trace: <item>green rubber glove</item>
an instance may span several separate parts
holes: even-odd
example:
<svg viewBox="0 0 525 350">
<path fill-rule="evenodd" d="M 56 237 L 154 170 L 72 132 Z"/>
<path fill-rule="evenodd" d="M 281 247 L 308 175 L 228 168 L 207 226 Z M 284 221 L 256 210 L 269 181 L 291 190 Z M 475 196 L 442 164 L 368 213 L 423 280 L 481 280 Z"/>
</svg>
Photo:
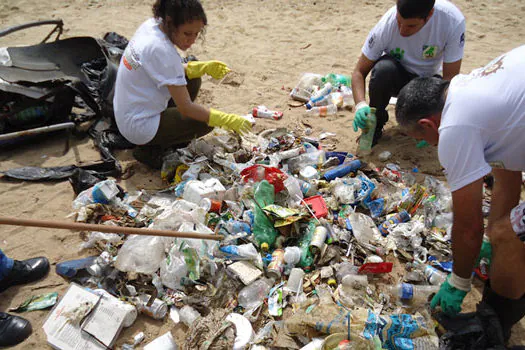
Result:
<svg viewBox="0 0 525 350">
<path fill-rule="evenodd" d="M 450 282 L 452 278 L 453 281 L 455 277 L 460 279 L 465 280 L 457 276 L 453 277 L 454 273 L 447 278 L 447 279 L 441 286 L 439 291 L 433 298 L 431 302 L 430 307 L 433 309 L 440 305 L 442 311 L 448 316 L 453 317 L 461 311 L 461 306 L 464 299 L 468 291 L 461 290 L 457 288 L 452 284 Z M 470 285 L 470 280 L 468 282 Z"/>
<path fill-rule="evenodd" d="M 364 129 L 367 127 L 368 115 L 371 111 L 370 108 L 366 102 L 361 102 L 357 104 L 353 124 L 353 128 L 355 132 L 357 132 L 359 128 Z"/>
<path fill-rule="evenodd" d="M 484 258 L 486 259 L 489 265 L 491 265 L 492 251 L 492 247 L 490 242 L 484 239 L 481 247 L 480 252 L 476 262 L 476 266 L 479 265 L 481 259 Z"/>
<path fill-rule="evenodd" d="M 233 131 L 241 135 L 250 132 L 252 128 L 251 122 L 241 116 L 234 114 L 228 114 L 214 109 L 210 109 L 210 113 L 208 125 L 212 127 L 220 127 L 230 131 Z"/>
<path fill-rule="evenodd" d="M 205 73 L 209 75 L 215 79 L 222 79 L 230 70 L 226 64 L 220 61 L 213 60 L 211 61 L 192 61 L 188 62 L 185 70 L 186 74 L 189 79 L 193 79 L 202 77 Z"/>
</svg>

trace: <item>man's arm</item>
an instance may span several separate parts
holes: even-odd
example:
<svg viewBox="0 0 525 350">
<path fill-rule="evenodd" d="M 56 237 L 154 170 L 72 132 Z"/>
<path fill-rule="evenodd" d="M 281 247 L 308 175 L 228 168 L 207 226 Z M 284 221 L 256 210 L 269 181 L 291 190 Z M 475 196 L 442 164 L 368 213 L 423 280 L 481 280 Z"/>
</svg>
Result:
<svg viewBox="0 0 525 350">
<path fill-rule="evenodd" d="M 361 54 L 352 74 L 352 81 L 351 81 L 353 97 L 356 105 L 360 102 L 366 101 L 365 94 L 365 80 L 375 63 L 376 62 L 370 60 L 363 54 Z"/>
<path fill-rule="evenodd" d="M 460 277 L 470 279 L 474 265 L 479 254 L 483 237 L 482 195 L 483 183 L 483 177 L 452 193 L 453 203 L 452 251 L 454 264 L 453 269 L 454 273 Z"/>
<path fill-rule="evenodd" d="M 460 70 L 462 61 L 461 59 L 455 62 L 445 63 L 444 61 L 443 66 L 443 79 L 449 81 L 460 72 Z"/>
</svg>

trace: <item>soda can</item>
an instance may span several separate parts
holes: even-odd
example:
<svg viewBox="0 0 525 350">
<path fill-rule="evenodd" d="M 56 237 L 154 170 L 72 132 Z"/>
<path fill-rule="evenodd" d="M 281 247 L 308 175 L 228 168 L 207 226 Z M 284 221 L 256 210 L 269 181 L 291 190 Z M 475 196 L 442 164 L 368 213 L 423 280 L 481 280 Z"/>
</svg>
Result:
<svg viewBox="0 0 525 350">
<path fill-rule="evenodd" d="M 317 250 L 317 251 L 321 251 L 323 249 L 328 233 L 327 229 L 323 226 L 317 226 L 314 231 L 312 239 L 310 243 L 310 248 L 313 252 Z"/>
<path fill-rule="evenodd" d="M 141 313 L 149 316 L 155 319 L 163 319 L 166 315 L 168 311 L 167 303 L 157 298 L 152 301 L 150 305 L 148 305 L 151 297 L 148 295 L 141 295 L 138 300 L 137 304 L 137 308 Z"/>
<path fill-rule="evenodd" d="M 282 249 L 276 249 L 272 254 L 272 258 L 270 264 L 268 265 L 267 272 L 268 277 L 277 279 L 281 277 L 284 270 L 285 265 L 284 260 L 284 250 Z"/>
</svg>

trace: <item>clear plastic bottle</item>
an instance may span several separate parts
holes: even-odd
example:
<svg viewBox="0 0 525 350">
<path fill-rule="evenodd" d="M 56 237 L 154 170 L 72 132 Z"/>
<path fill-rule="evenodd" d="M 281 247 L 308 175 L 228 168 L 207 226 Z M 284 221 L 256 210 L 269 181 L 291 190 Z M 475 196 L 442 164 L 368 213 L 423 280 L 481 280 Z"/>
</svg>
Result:
<svg viewBox="0 0 525 350">
<path fill-rule="evenodd" d="M 362 155 L 366 155 L 371 153 L 372 149 L 372 145 L 375 131 L 377 123 L 377 119 L 375 114 L 377 109 L 373 108 L 370 108 L 370 112 L 368 116 L 367 127 L 363 131 L 359 141 L 359 153 Z"/>
<path fill-rule="evenodd" d="M 286 247 L 284 251 L 285 273 L 287 275 L 288 275 L 290 270 L 296 266 L 300 261 L 302 252 L 300 248 L 296 246 L 292 246 L 290 247 Z"/>
<path fill-rule="evenodd" d="M 329 82 L 328 82 L 319 90 L 312 94 L 311 98 L 310 99 L 311 102 L 316 102 L 322 99 L 323 99 L 323 97 L 331 93 L 333 88 L 331 83 Z"/>
<path fill-rule="evenodd" d="M 319 100 L 315 102 L 309 101 L 305 104 L 305 107 L 309 110 L 314 107 L 316 107 L 325 106 L 333 103 L 332 100 L 332 94 L 331 94 L 323 96 L 320 100 Z"/>
<path fill-rule="evenodd" d="M 316 116 L 325 117 L 329 115 L 333 115 L 337 113 L 338 109 L 336 105 L 334 104 L 329 104 L 325 106 L 323 106 L 313 107 L 305 112 L 306 116 Z"/>
<path fill-rule="evenodd" d="M 429 302 L 431 296 L 439 291 L 440 286 L 432 285 L 415 285 L 407 283 L 401 283 L 389 287 L 391 295 L 401 301 L 409 303 L 413 305 L 421 305 Z"/>
<path fill-rule="evenodd" d="M 179 311 L 179 316 L 181 321 L 188 327 L 190 327 L 195 321 L 201 317 L 200 313 L 192 307 L 188 305 L 184 305 Z"/>
<path fill-rule="evenodd" d="M 257 307 L 262 304 L 264 300 L 267 296 L 274 283 L 273 279 L 262 278 L 241 289 L 238 295 L 238 301 L 239 305 L 248 310 Z"/>
<path fill-rule="evenodd" d="M 303 193 L 301 189 L 301 186 L 299 182 L 296 178 L 292 176 L 288 176 L 283 182 L 284 185 L 288 192 L 288 194 L 292 202 L 297 202 L 303 199 Z"/>
<path fill-rule="evenodd" d="M 427 264 L 422 264 L 415 262 L 411 263 L 407 263 L 406 268 L 409 272 L 406 276 L 411 276 L 414 281 L 419 279 L 417 276 L 418 274 L 428 282 L 433 285 L 441 285 L 447 278 L 448 274 L 439 270 L 432 266 Z"/>
</svg>

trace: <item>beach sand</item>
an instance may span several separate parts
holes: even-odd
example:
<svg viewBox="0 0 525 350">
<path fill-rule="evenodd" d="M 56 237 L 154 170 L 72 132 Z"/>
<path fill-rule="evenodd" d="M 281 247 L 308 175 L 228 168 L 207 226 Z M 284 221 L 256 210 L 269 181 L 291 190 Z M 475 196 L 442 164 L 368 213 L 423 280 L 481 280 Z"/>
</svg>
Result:
<svg viewBox="0 0 525 350">
<path fill-rule="evenodd" d="M 281 121 L 258 120 L 255 130 L 260 131 L 268 128 L 287 127 L 300 133 L 309 125 L 316 137 L 323 131 L 337 134 L 323 143 L 342 151 L 355 151 L 357 134 L 352 129 L 353 112 L 345 111 L 326 118 L 304 118 L 302 108 L 288 96 L 303 72 L 351 74 L 367 34 L 394 1 L 364 0 L 290 0 L 286 1 L 268 0 L 203 0 L 209 23 L 204 41 L 199 41 L 186 53 L 195 55 L 202 60 L 215 59 L 225 61 L 234 72 L 220 83 L 205 77 L 199 99 L 202 104 L 233 113 L 246 114 L 255 106 L 262 105 L 285 112 Z M 63 19 L 65 24 L 64 37 L 89 36 L 100 38 L 107 32 L 113 31 L 130 38 L 138 26 L 151 15 L 151 1 L 125 0 L 3 0 L 0 4 L 0 29 L 36 20 Z M 466 73 L 489 62 L 493 58 L 521 44 L 525 35 L 525 0 L 476 1 L 459 0 L 455 2 L 467 18 L 467 40 L 461 73 Z M 0 248 L 16 260 L 45 255 L 53 265 L 49 276 L 39 282 L 10 289 L 0 297 L 0 311 L 18 305 L 30 295 L 54 291 L 63 295 L 69 284 L 54 272 L 56 263 L 89 255 L 89 252 L 77 252 L 81 240 L 78 232 L 10 226 L 0 226 Z M 67 221 L 75 194 L 67 181 L 55 183 L 5 182 L 0 183 L 0 215 L 13 217 Z M 70 138 L 66 149 L 67 136 L 60 136 L 6 150 L 0 150 L 0 171 L 22 166 L 53 166 L 90 163 L 101 158 L 90 139 Z M 389 106 L 391 115 L 385 136 L 368 161 L 380 166 L 376 155 L 385 150 L 392 152 L 392 160 L 409 169 L 417 167 L 421 173 L 443 176 L 434 146 L 417 150 L 415 140 L 402 135 L 394 123 L 393 108 Z M 134 161 L 130 149 L 116 153 L 124 166 L 135 174 L 119 183 L 127 190 L 164 188 L 159 174 Z M 131 328 L 123 331 L 117 344 L 128 342 L 137 331 L 144 331 L 148 342 L 171 329 L 181 345 L 186 330 L 184 326 L 174 326 L 171 320 L 162 322 L 141 316 Z M 47 310 L 22 314 L 32 322 L 34 333 L 18 349 L 45 348 L 46 339 L 41 327 L 47 316 Z M 38 43 L 43 37 L 44 29 L 21 31 L 0 39 L 0 46 L 28 45 Z M 523 321 L 513 332 L 512 344 L 525 344 Z M 480 295 L 479 288 L 468 295 L 466 310 L 472 310 Z"/>
</svg>

